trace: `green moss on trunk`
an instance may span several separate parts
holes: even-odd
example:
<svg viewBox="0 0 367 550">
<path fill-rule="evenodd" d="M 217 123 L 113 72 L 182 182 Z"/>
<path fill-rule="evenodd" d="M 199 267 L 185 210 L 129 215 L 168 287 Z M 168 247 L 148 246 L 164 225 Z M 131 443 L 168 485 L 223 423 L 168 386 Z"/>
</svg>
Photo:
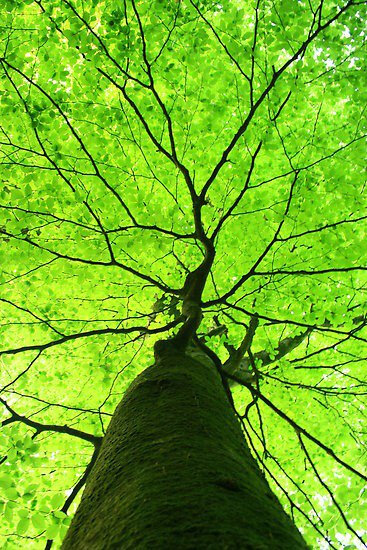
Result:
<svg viewBox="0 0 367 550">
<path fill-rule="evenodd" d="M 91 473 L 80 504 L 62 547 L 63 550 L 204 549 L 291 550 L 305 549 L 306 545 L 292 522 L 282 509 L 250 453 L 236 417 L 224 391 L 220 377 L 213 366 L 201 363 L 183 354 L 169 353 L 156 364 L 145 370 L 133 383 L 117 408 L 103 442 L 99 457 Z"/>
</svg>

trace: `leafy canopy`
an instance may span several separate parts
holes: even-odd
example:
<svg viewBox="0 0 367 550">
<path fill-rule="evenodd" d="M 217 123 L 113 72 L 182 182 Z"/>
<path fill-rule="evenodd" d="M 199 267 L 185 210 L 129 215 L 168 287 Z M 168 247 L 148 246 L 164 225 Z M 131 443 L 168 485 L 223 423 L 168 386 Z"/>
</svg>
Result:
<svg viewBox="0 0 367 550">
<path fill-rule="evenodd" d="M 181 322 L 180 307 L 185 276 L 202 262 L 204 235 L 215 244 L 216 255 L 202 298 L 203 320 L 198 333 L 224 363 L 246 336 L 251 345 L 233 375 L 251 378 L 253 386 L 233 386 L 234 399 L 250 445 L 278 496 L 313 548 L 363 548 L 363 510 L 367 503 L 365 484 L 366 306 L 367 216 L 364 181 L 366 84 L 363 79 L 366 12 L 364 1 L 262 0 L 251 1 L 129 0 L 123 2 L 89 0 L 3 0 L 0 34 L 1 183 L 0 200 L 1 401 L 3 406 L 3 428 L 1 435 L 0 511 L 4 518 L 0 543 L 4 549 L 60 546 L 92 458 L 118 401 L 133 378 L 153 361 L 153 341 L 173 334 Z"/>
</svg>

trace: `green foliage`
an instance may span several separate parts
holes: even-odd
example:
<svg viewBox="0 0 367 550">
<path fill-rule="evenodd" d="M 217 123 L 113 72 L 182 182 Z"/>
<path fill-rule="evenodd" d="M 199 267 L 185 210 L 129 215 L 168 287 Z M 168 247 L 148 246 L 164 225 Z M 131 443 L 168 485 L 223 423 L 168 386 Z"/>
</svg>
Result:
<svg viewBox="0 0 367 550">
<path fill-rule="evenodd" d="M 366 86 L 362 69 L 366 64 L 365 8 L 362 2 L 326 0 L 320 3 L 293 0 L 225 1 L 156 0 L 148 1 L 11 0 L 2 3 L 0 42 L 0 213 L 1 399 L 19 415 L 45 425 L 67 426 L 101 437 L 121 396 L 135 376 L 153 362 L 153 342 L 177 330 L 168 323 L 180 321 L 180 290 L 188 273 L 200 265 L 205 245 L 197 226 L 212 238 L 217 253 L 204 290 L 201 337 L 222 322 L 227 331 L 206 341 L 224 362 L 231 346 L 239 347 L 253 315 L 260 319 L 250 350 L 260 373 L 258 390 L 277 407 L 359 472 L 365 467 L 366 321 L 367 248 L 365 184 Z M 360 538 L 365 534 L 362 512 L 367 503 L 365 482 L 333 459 L 332 455 L 304 436 L 301 442 L 291 425 L 259 399 L 249 408 L 252 398 L 246 387 L 233 389 L 236 405 L 245 418 L 249 441 L 283 503 L 313 548 L 363 548 Z M 42 548 L 48 538 L 58 547 L 78 501 L 61 510 L 88 464 L 93 450 L 89 442 L 56 430 L 41 431 L 24 422 L 4 406 L 0 448 L 0 504 L 4 520 L 0 545 L 5 549 Z M 312 329 L 293 350 L 289 343 L 308 329 Z M 279 343 L 287 339 L 288 351 L 279 358 Z M 205 188 L 200 207 L 191 200 Z"/>
</svg>

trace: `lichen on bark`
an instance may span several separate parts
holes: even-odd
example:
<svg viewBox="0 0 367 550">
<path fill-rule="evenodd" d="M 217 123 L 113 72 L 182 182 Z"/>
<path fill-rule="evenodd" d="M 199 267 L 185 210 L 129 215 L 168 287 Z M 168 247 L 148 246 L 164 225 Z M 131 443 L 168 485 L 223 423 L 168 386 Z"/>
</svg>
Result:
<svg viewBox="0 0 367 550">
<path fill-rule="evenodd" d="M 294 550 L 307 548 L 300 534 L 275 497 L 248 448 L 236 416 L 224 390 L 220 376 L 212 364 L 200 362 L 185 354 L 163 345 L 164 353 L 132 383 L 118 407 L 105 436 L 98 459 L 91 473 L 82 499 L 62 547 L 63 550 L 198 549 Z"/>
</svg>

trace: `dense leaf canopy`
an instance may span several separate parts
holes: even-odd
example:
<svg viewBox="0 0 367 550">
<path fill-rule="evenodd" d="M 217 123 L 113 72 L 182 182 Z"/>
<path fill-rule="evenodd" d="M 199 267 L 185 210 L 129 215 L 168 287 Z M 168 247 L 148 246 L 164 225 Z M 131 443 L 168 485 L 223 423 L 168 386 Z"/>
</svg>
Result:
<svg viewBox="0 0 367 550">
<path fill-rule="evenodd" d="M 1 395 L 3 427 L 0 437 L 1 475 L 2 548 L 40 548 L 60 545 L 85 479 L 84 472 L 122 394 L 134 377 L 153 361 L 153 341 L 173 334 L 181 322 L 180 303 L 186 275 L 202 262 L 205 238 L 215 244 L 216 255 L 202 298 L 203 319 L 198 334 L 224 363 L 246 334 L 252 345 L 233 375 L 253 381 L 251 386 L 233 385 L 233 396 L 250 444 L 279 498 L 313 548 L 364 548 L 363 512 L 366 508 L 366 360 L 367 210 L 364 178 L 367 88 L 361 72 L 365 61 L 365 3 L 360 1 L 310 0 L 201 0 L 88 0 L 3 0 L 0 33 L 0 152 L 1 174 L 0 207 Z"/>
</svg>

